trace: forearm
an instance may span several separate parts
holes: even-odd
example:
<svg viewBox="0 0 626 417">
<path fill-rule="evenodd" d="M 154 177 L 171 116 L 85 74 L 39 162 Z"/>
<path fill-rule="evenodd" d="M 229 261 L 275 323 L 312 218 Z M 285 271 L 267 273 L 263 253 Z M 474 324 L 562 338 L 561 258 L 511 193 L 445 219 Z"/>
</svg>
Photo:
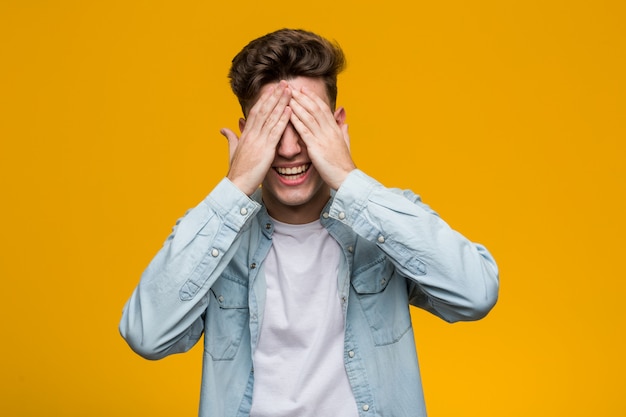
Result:
<svg viewBox="0 0 626 417">
<path fill-rule="evenodd" d="M 190 349 L 201 336 L 203 328 L 202 316 L 209 302 L 208 291 L 232 257 L 237 245 L 237 237 L 249 218 L 258 212 L 259 204 L 251 200 L 225 179 L 197 206 L 180 219 L 163 246 L 144 272 L 139 283 L 124 308 L 119 330 L 134 351 L 145 357 L 155 359 Z"/>
<path fill-rule="evenodd" d="M 329 215 L 346 223 L 359 235 L 375 243 L 390 257 L 399 272 L 411 281 L 410 289 L 415 298 L 411 301 L 448 321 L 480 319 L 491 309 L 497 300 L 498 286 L 498 271 L 495 261 L 484 247 L 473 243 L 452 229 L 412 192 L 388 189 L 358 170 L 352 173 L 337 192 Z"/>
</svg>

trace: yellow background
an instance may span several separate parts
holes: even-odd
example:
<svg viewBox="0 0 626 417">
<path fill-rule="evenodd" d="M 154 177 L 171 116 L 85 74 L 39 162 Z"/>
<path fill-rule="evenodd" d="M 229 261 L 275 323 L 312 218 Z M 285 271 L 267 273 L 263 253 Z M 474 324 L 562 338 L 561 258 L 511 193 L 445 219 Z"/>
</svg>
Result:
<svg viewBox="0 0 626 417">
<path fill-rule="evenodd" d="M 116 330 L 122 306 L 178 217 L 202 199 L 226 172 L 226 141 L 217 133 L 222 126 L 236 128 L 240 110 L 225 78 L 231 58 L 251 39 L 282 27 L 303 27 L 339 41 L 350 62 L 340 81 L 339 103 L 347 108 L 354 157 L 360 168 L 387 185 L 414 189 L 456 229 L 491 249 L 501 267 L 501 297 L 494 311 L 482 322 L 449 325 L 419 310 L 412 312 L 430 416 L 622 416 L 626 414 L 624 341 L 626 281 L 625 255 L 626 15 L 622 1 L 317 1 L 313 2 L 203 1 L 68 1 L 0 0 L 0 179 L 2 234 L 0 245 L 0 370 L 0 416 L 195 416 L 199 392 L 201 348 L 154 363 L 132 354 Z"/>
</svg>

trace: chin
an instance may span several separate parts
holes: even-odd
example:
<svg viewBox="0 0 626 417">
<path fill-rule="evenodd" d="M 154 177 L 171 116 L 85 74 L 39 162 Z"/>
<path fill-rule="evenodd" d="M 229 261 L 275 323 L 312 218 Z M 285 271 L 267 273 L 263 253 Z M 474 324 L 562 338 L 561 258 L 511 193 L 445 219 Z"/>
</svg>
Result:
<svg viewBox="0 0 626 417">
<path fill-rule="evenodd" d="M 272 209 L 280 211 L 285 210 L 292 211 L 311 211 L 309 210 L 321 211 L 330 197 L 330 189 L 323 183 L 316 187 L 306 187 L 306 189 L 296 189 L 286 190 L 281 187 L 273 187 L 264 185 L 263 190 L 263 200 L 268 209 Z"/>
<path fill-rule="evenodd" d="M 275 201 L 283 206 L 296 207 L 307 205 L 309 203 L 314 200 L 315 194 L 308 193 L 304 194 L 296 193 L 290 193 L 290 195 L 281 194 L 273 194 L 272 196 Z"/>
</svg>

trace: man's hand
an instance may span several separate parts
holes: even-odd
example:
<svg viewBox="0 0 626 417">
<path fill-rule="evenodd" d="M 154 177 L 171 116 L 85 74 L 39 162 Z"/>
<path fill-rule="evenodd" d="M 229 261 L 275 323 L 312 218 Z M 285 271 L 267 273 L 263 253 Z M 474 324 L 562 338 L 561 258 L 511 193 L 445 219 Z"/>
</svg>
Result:
<svg viewBox="0 0 626 417">
<path fill-rule="evenodd" d="M 288 106 L 292 93 L 291 89 L 285 81 L 282 81 L 262 95 L 249 112 L 247 120 L 240 120 L 241 138 L 229 129 L 224 128 L 220 131 L 229 141 L 230 168 L 227 177 L 243 192 L 250 196 L 258 188 L 269 170 L 274 159 L 277 145 L 290 119 L 291 110 Z"/>
<path fill-rule="evenodd" d="M 326 102 L 306 87 L 302 87 L 301 90 L 293 89 L 292 98 L 289 103 L 292 110 L 290 120 L 292 124 L 306 145 L 309 157 L 322 178 L 331 188 L 337 190 L 350 172 L 356 168 L 350 153 L 347 126 L 344 122 L 345 116 L 345 110 L 340 108 L 333 114 Z"/>
</svg>

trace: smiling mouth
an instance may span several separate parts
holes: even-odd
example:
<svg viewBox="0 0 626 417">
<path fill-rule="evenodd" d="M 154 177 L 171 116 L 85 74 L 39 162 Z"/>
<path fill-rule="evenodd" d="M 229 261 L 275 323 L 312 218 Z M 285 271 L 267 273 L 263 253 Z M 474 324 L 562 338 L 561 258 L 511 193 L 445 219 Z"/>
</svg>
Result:
<svg viewBox="0 0 626 417">
<path fill-rule="evenodd" d="M 274 167 L 275 171 L 283 178 L 289 180 L 295 180 L 303 176 L 307 172 L 311 165 L 312 164 L 304 164 L 299 166 L 293 167 Z"/>
</svg>

